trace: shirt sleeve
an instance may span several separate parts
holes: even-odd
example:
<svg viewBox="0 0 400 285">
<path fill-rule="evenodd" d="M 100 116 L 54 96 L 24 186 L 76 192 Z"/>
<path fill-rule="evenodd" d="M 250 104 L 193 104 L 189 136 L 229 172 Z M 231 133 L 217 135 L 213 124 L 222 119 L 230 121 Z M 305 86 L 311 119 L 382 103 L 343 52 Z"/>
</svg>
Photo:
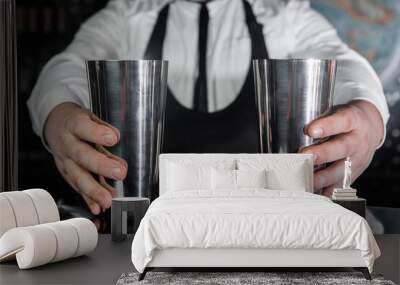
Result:
<svg viewBox="0 0 400 285">
<path fill-rule="evenodd" d="M 94 15 L 81 26 L 72 43 L 68 46 L 66 50 L 52 58 L 45 66 L 41 73 L 30 97 L 27 103 L 35 133 L 42 137 L 44 124 L 49 114 L 54 107 L 65 102 L 72 102 L 84 107 L 89 108 L 90 105 L 86 75 L 85 60 L 92 59 L 101 59 L 105 58 L 110 59 L 117 58 L 123 47 L 121 46 L 124 30 L 124 21 L 125 1 L 113 0 L 105 8 Z"/>
<path fill-rule="evenodd" d="M 308 1 L 289 1 L 285 10 L 285 16 L 292 34 L 292 44 L 290 57 L 295 58 L 333 58 L 337 59 L 337 71 L 333 101 L 334 105 L 345 104 L 353 100 L 364 100 L 373 104 L 380 112 L 384 126 L 384 136 L 378 148 L 383 144 L 386 134 L 386 126 L 389 116 L 388 108 L 381 83 L 376 73 L 368 61 L 359 54 L 347 46 L 339 37 L 334 27 L 321 15 L 311 8 Z"/>
</svg>

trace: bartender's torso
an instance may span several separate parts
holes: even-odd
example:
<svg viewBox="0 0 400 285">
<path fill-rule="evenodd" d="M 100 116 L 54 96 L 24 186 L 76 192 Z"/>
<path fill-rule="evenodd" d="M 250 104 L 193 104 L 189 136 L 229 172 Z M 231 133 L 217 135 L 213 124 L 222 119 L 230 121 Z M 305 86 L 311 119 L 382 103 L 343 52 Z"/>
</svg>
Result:
<svg viewBox="0 0 400 285">
<path fill-rule="evenodd" d="M 28 102 L 34 129 L 37 134 L 41 135 L 48 115 L 55 106 L 63 102 L 72 102 L 90 108 L 90 98 L 88 93 L 84 60 L 91 59 L 138 59 L 143 58 L 160 12 L 170 2 L 169 13 L 166 23 L 165 39 L 162 44 L 162 56 L 170 62 L 169 69 L 168 86 L 175 99 L 180 105 L 189 109 L 193 108 L 194 85 L 198 76 L 198 48 L 200 4 L 184 0 L 114 0 L 84 23 L 67 49 L 53 58 L 43 70 Z M 386 123 L 388 116 L 388 110 L 379 80 L 366 60 L 349 48 L 338 36 L 335 30 L 325 18 L 311 8 L 309 1 L 287 0 L 248 0 L 257 22 L 262 25 L 262 32 L 270 58 L 336 58 L 340 61 L 333 100 L 335 105 L 345 104 L 354 99 L 364 99 L 374 103 L 378 107 Z M 237 100 L 246 81 L 252 58 L 250 33 L 247 24 L 242 0 L 214 0 L 207 3 L 209 13 L 208 40 L 206 56 L 208 102 L 207 111 L 213 113 L 227 108 Z"/>
<path fill-rule="evenodd" d="M 143 58 L 160 11 L 170 2 L 167 22 L 165 39 L 163 43 L 163 58 L 169 60 L 168 85 L 176 100 L 184 107 L 193 108 L 194 87 L 198 74 L 198 43 L 200 4 L 193 1 L 180 0 L 176 1 L 162 0 L 133 1 L 127 13 L 132 13 L 131 17 L 127 15 L 127 31 L 123 32 L 129 37 L 121 41 L 118 58 Z M 208 112 L 214 112 L 226 108 L 238 97 L 251 67 L 251 39 L 245 16 L 242 0 L 214 0 L 207 3 L 209 18 L 207 50 L 207 74 Z M 263 27 L 263 34 L 268 46 L 268 52 L 271 57 L 278 58 L 286 58 L 291 50 L 287 48 L 293 36 L 288 34 L 282 22 L 282 18 L 291 16 L 280 12 L 289 10 L 283 8 L 286 1 L 274 0 L 248 0 L 257 20 Z"/>
<path fill-rule="evenodd" d="M 249 68 L 243 84 L 235 99 L 226 107 L 221 110 L 209 111 L 209 98 L 207 90 L 207 52 L 209 17 L 207 2 L 203 1 L 201 5 L 199 25 L 199 40 L 197 61 L 198 74 L 194 88 L 193 107 L 187 107 L 180 103 L 169 87 L 167 91 L 165 122 L 164 128 L 165 132 L 163 147 L 163 152 L 219 152 L 231 153 L 243 152 L 250 153 L 259 151 L 258 124 L 254 93 L 252 70 Z M 263 27 L 257 21 L 250 4 L 247 0 L 241 0 L 245 16 L 245 22 L 249 33 L 251 59 L 264 59 L 268 58 L 263 32 Z M 166 4 L 159 13 L 144 55 L 144 59 L 163 59 L 163 45 L 165 41 L 170 4 Z M 215 96 L 223 97 L 227 95 L 222 93 Z"/>
<path fill-rule="evenodd" d="M 257 152 L 259 147 L 257 111 L 255 104 L 251 60 L 269 58 L 264 36 L 264 28 L 258 21 L 251 4 L 246 0 L 194 1 L 165 2 L 157 12 L 156 19 L 141 58 L 152 59 L 168 59 L 170 63 L 164 133 L 164 152 Z M 198 92 L 199 78 L 202 74 L 207 80 L 203 84 L 207 92 L 201 96 L 207 105 L 199 109 L 199 96 Z M 199 41 L 206 42 L 203 49 L 205 56 L 201 57 L 201 45 Z M 206 28 L 206 38 L 200 36 Z"/>
</svg>

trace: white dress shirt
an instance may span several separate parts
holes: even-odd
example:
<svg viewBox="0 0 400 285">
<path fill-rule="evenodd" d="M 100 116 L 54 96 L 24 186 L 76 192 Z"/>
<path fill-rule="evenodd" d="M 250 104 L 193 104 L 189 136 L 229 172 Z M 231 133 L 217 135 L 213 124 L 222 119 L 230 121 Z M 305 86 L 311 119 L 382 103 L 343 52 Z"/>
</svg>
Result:
<svg viewBox="0 0 400 285">
<path fill-rule="evenodd" d="M 90 106 L 84 59 L 141 59 L 143 55 L 159 12 L 169 0 L 113 0 L 104 9 L 97 13 L 81 26 L 73 41 L 65 51 L 52 58 L 43 70 L 28 102 L 35 132 L 41 136 L 47 116 L 56 105 L 65 102 L 74 102 L 88 108 Z M 324 17 L 311 8 L 308 1 L 248 0 L 252 7 L 258 22 L 263 25 L 263 31 L 270 58 L 336 58 L 338 62 L 337 76 L 334 93 L 334 105 L 343 104 L 356 99 L 366 100 L 377 106 L 385 125 L 389 116 L 388 109 L 380 81 L 370 64 L 357 53 L 349 48 L 338 36 L 335 30 Z M 236 99 L 250 68 L 250 41 L 248 29 L 245 22 L 242 0 L 215 0 L 207 3 L 210 17 L 207 50 L 207 64 L 209 113 L 224 108 Z M 200 3 L 179 0 L 171 3 L 163 52 L 165 59 L 169 60 L 168 85 L 179 102 L 188 108 L 192 107 L 194 86 L 198 71 L 198 19 Z"/>
</svg>

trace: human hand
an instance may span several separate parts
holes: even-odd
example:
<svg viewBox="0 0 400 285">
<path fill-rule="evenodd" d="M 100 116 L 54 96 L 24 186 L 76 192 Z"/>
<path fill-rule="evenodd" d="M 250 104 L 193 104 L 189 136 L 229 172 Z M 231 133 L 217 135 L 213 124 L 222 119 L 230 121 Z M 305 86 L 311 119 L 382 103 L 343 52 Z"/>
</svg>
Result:
<svg viewBox="0 0 400 285">
<path fill-rule="evenodd" d="M 111 157 L 95 149 L 92 145 L 95 144 L 109 147 L 114 145 L 119 141 L 120 135 L 117 129 L 105 123 L 103 123 L 89 111 L 73 103 L 62 103 L 54 108 L 49 115 L 44 128 L 44 132 L 45 138 L 53 154 L 56 166 L 62 175 L 72 188 L 82 196 L 93 214 L 97 215 L 103 210 L 111 206 L 112 197 L 117 197 L 117 190 L 108 185 L 101 184 L 94 178 L 92 174 L 96 174 L 117 180 L 122 180 L 126 177 L 127 169 L 127 163 L 119 157 Z"/>
<path fill-rule="evenodd" d="M 300 149 L 299 153 L 310 153 L 314 155 L 314 164 L 319 165 L 327 163 L 332 163 L 327 168 L 317 171 L 314 175 L 314 189 L 321 191 L 326 196 L 331 197 L 334 188 L 338 188 L 342 187 L 344 161 L 346 157 L 350 157 L 352 161 L 352 181 L 354 182 L 356 178 L 360 176 L 370 163 L 377 148 L 383 138 L 384 125 L 380 113 L 373 104 L 366 101 L 358 100 L 346 105 L 338 106 L 332 114 L 327 116 L 316 119 L 305 127 L 305 134 L 315 139 L 324 138 L 329 138 L 327 141 Z"/>
</svg>

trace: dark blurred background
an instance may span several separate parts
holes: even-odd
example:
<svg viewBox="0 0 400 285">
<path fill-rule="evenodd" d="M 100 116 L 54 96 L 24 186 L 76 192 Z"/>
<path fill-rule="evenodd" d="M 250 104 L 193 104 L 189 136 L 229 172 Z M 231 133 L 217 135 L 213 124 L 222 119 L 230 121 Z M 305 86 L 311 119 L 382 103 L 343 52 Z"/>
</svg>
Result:
<svg viewBox="0 0 400 285">
<path fill-rule="evenodd" d="M 72 41 L 75 34 L 83 21 L 107 4 L 108 0 L 16 0 L 18 63 L 19 125 L 19 179 L 18 183 L 19 189 L 36 188 L 43 188 L 51 192 L 54 198 L 63 204 L 70 205 L 82 206 L 87 209 L 80 199 L 63 179 L 56 168 L 51 155 L 45 150 L 41 141 L 33 132 L 26 102 L 44 65 L 51 57 L 60 52 Z M 80 215 L 85 215 L 90 213 L 81 212 Z M 69 195 L 62 195 L 67 191 Z"/>
<path fill-rule="evenodd" d="M 359 190 L 359 196 L 366 198 L 371 210 L 385 226 L 385 232 L 400 232 L 400 89 L 400 0 L 313 0 L 312 6 L 325 15 L 338 30 L 340 36 L 352 47 L 358 50 L 371 62 L 383 81 L 386 95 L 390 108 L 391 117 L 388 127 L 385 145 L 377 151 L 376 155 L 368 170 L 361 176 L 353 186 Z M 56 199 L 66 198 L 65 192 L 73 192 L 58 173 L 51 156 L 44 148 L 39 138 L 33 133 L 26 102 L 43 66 L 51 57 L 64 49 L 72 40 L 81 23 L 94 13 L 106 5 L 107 0 L 17 0 L 18 57 L 19 115 L 19 189 L 38 187 L 50 190 Z M 80 203 L 76 196 L 68 198 L 68 203 Z"/>
</svg>

